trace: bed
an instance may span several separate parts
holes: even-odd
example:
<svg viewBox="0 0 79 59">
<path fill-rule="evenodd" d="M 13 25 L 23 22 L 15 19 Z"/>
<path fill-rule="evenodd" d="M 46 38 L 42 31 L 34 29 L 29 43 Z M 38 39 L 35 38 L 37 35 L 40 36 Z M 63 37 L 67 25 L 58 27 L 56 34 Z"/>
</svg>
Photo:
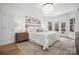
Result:
<svg viewBox="0 0 79 59">
<path fill-rule="evenodd" d="M 47 27 L 46 30 L 43 26 L 42 28 L 41 21 L 39 19 L 31 18 L 30 19 L 30 23 L 29 21 L 29 17 L 26 17 L 26 28 L 28 32 L 30 41 L 31 42 L 35 43 L 39 45 L 43 46 L 44 51 L 45 50 L 48 49 L 50 45 L 51 45 L 56 41 L 58 40 L 59 36 L 57 32 L 53 31 L 48 31 Z M 40 22 L 39 23 L 39 21 L 40 21 Z"/>
<path fill-rule="evenodd" d="M 50 45 L 51 45 L 56 41 L 58 40 L 59 36 L 57 32 L 53 31 L 47 31 L 45 32 L 29 32 L 29 36 L 30 42 L 32 42 L 37 44 L 43 46 L 43 50 L 44 50 L 48 49 Z"/>
</svg>

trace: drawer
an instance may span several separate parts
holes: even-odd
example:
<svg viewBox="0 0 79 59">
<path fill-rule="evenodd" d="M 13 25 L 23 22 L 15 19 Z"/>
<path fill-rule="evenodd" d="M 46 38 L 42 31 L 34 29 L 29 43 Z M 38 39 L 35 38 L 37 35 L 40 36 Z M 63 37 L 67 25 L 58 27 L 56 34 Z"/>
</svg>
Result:
<svg viewBox="0 0 79 59">
<path fill-rule="evenodd" d="M 18 36 L 27 36 L 29 34 L 25 33 L 21 33 L 23 34 L 15 34 Z"/>
<path fill-rule="evenodd" d="M 74 36 L 79 38 L 79 33 L 75 33 L 77 34 Z"/>
<path fill-rule="evenodd" d="M 16 41 L 16 42 L 27 41 L 27 38 L 23 38 L 25 37 L 21 38 L 17 38 Z"/>
<path fill-rule="evenodd" d="M 79 43 L 74 42 L 77 44 L 74 45 L 79 46 Z"/>
<path fill-rule="evenodd" d="M 25 37 L 23 36 L 27 36 L 27 34 L 23 34 L 19 36 Z"/>
</svg>

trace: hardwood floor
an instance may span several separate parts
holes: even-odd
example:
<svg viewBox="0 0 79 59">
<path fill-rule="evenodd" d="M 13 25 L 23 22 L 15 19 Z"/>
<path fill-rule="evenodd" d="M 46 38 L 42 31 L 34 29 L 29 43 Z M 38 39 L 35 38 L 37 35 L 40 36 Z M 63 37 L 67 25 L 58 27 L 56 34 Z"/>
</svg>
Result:
<svg viewBox="0 0 79 59">
<path fill-rule="evenodd" d="M 22 51 L 18 48 L 16 44 L 14 43 L 15 44 L 10 44 L 2 46 L 0 46 L 0 55 L 23 55 Z"/>
<path fill-rule="evenodd" d="M 0 55 L 76 55 L 77 51 L 76 53 L 75 42 L 74 40 L 63 37 L 62 36 L 60 40 L 59 38 L 59 41 L 52 45 L 51 46 L 47 51 L 44 51 L 41 46 L 38 45 L 28 41 L 23 42 L 19 43 L 10 44 L 2 46 L 0 46 Z"/>
</svg>

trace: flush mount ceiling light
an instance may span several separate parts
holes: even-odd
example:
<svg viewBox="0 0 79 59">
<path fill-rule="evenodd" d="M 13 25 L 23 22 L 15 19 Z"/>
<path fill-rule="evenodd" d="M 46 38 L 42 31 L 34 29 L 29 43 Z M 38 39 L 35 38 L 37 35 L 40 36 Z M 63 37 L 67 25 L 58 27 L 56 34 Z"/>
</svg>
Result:
<svg viewBox="0 0 79 59">
<path fill-rule="evenodd" d="M 53 12 L 54 8 L 54 4 L 52 3 L 44 3 L 46 4 L 42 4 L 42 8 L 44 15 L 49 16 L 51 16 Z"/>
</svg>

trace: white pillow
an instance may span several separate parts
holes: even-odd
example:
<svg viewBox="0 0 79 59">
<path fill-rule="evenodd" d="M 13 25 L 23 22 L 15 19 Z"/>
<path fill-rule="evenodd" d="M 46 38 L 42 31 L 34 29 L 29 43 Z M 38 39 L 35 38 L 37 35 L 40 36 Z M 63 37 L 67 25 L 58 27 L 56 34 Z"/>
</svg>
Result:
<svg viewBox="0 0 79 59">
<path fill-rule="evenodd" d="M 29 29 L 28 27 L 28 32 L 36 32 L 36 29 L 34 27 L 30 27 Z"/>
<path fill-rule="evenodd" d="M 37 32 L 43 32 L 43 29 L 41 28 L 36 29 Z"/>
</svg>

